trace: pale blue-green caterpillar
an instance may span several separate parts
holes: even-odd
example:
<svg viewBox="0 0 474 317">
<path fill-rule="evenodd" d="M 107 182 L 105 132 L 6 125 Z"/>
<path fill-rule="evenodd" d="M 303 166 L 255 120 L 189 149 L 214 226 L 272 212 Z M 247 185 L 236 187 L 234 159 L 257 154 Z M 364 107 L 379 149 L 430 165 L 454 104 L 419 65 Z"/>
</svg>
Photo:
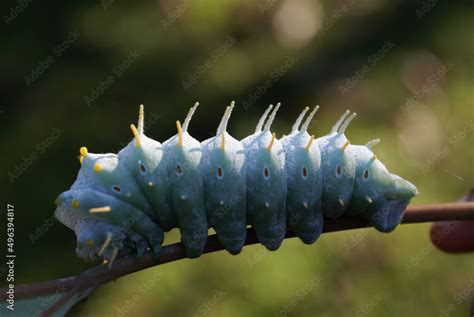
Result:
<svg viewBox="0 0 474 317">
<path fill-rule="evenodd" d="M 105 260 L 111 265 L 117 257 L 135 253 L 141 257 L 149 248 L 158 256 L 162 247 L 164 232 L 176 227 L 180 229 L 181 240 L 190 258 L 201 256 L 207 239 L 209 226 L 214 229 L 220 242 L 231 254 L 238 254 L 244 246 L 248 224 L 254 228 L 260 242 L 269 250 L 278 250 L 289 228 L 306 244 L 315 243 L 323 230 L 323 216 L 330 218 L 359 215 L 370 221 L 378 231 L 390 232 L 398 225 L 409 202 L 418 192 L 413 184 L 389 172 L 370 149 L 380 140 L 373 140 L 363 146 L 351 145 L 344 134 L 347 127 L 356 114 L 349 115 L 347 110 L 336 123 L 328 135 L 316 139 L 306 131 L 319 107 L 315 107 L 303 122 L 309 107 L 305 108 L 293 125 L 291 133 L 279 140 L 270 129 L 280 105 L 268 107 L 258 122 L 255 132 L 241 141 L 236 140 L 226 130 L 234 105 L 233 101 L 227 108 L 217 129 L 216 136 L 201 143 L 188 134 L 189 123 L 199 103 L 191 108 L 183 124 L 176 122 L 178 133 L 163 143 L 148 138 L 144 133 L 144 109 L 140 106 L 138 125 L 130 124 L 134 139 L 117 154 L 92 154 L 84 147 L 80 148 L 81 169 L 72 187 L 57 198 L 56 218 L 75 232 L 77 239 L 76 255 L 86 260 Z"/>
</svg>

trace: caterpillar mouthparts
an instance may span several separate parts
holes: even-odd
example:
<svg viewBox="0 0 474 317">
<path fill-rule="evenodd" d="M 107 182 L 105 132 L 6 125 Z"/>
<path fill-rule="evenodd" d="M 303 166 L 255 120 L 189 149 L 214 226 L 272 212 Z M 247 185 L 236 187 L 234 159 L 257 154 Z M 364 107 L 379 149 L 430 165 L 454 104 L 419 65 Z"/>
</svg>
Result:
<svg viewBox="0 0 474 317">
<path fill-rule="evenodd" d="M 195 103 L 190 109 L 182 125 L 177 121 L 177 134 L 162 144 L 144 135 L 144 106 L 140 106 L 138 124 L 130 126 L 134 139 L 117 154 L 91 154 L 86 147 L 81 147 L 79 159 L 81 166 L 76 180 L 68 191 L 62 193 L 56 200 L 55 218 L 75 232 L 77 239 L 76 255 L 86 260 L 103 260 L 111 266 L 116 258 L 134 253 L 141 257 L 149 248 L 158 255 L 162 247 L 164 232 L 176 227 L 180 229 L 181 240 L 190 258 L 200 257 L 207 239 L 208 227 L 214 228 L 221 243 L 231 254 L 238 254 L 244 245 L 247 225 L 253 226 L 260 242 L 269 250 L 279 249 L 288 227 L 306 244 L 313 244 L 322 232 L 324 217 L 337 218 L 347 215 L 360 215 L 372 223 L 380 232 L 390 232 L 398 225 L 409 202 L 418 192 L 413 184 L 389 172 L 373 153 L 372 148 L 381 140 L 375 139 L 364 145 L 352 145 L 344 134 L 356 114 L 347 110 L 336 123 L 329 134 L 316 139 L 306 131 L 319 107 L 315 107 L 303 122 L 309 107 L 305 108 L 298 117 L 289 135 L 279 139 L 270 129 L 281 103 L 268 107 L 258 122 L 255 132 L 241 141 L 235 139 L 227 131 L 227 125 L 236 103 L 232 102 L 226 109 L 214 137 L 200 143 L 188 133 L 189 124 L 199 104 Z"/>
</svg>

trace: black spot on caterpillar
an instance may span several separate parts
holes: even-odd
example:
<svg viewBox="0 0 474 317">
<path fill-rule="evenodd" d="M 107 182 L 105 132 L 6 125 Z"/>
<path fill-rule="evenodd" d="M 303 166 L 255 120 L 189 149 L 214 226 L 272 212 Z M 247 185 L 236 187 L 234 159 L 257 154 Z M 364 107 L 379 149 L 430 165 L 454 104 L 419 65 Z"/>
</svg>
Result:
<svg viewBox="0 0 474 317">
<path fill-rule="evenodd" d="M 362 146 L 349 144 L 344 132 L 355 115 L 346 111 L 336 123 L 328 135 L 316 139 L 308 134 L 307 129 L 318 108 L 314 109 L 302 123 L 309 108 L 305 108 L 296 121 L 290 134 L 279 140 L 270 129 L 280 104 L 274 108 L 270 105 L 258 122 L 255 132 L 239 142 L 227 132 L 227 124 L 234 106 L 233 101 L 225 112 L 215 136 L 201 143 L 188 134 L 188 127 L 198 103 L 191 108 L 182 126 L 176 121 L 178 133 L 162 144 L 145 136 L 143 129 L 144 111 L 141 105 L 138 126 L 130 125 L 135 138 L 117 154 L 92 154 L 84 146 L 80 150 L 81 169 L 72 187 L 57 198 L 55 214 L 58 220 L 74 231 L 77 237 L 76 255 L 87 260 L 107 259 L 111 265 L 117 257 L 135 253 L 140 257 L 149 248 L 159 255 L 165 232 L 177 226 L 181 231 L 181 239 L 189 257 L 200 257 L 207 239 L 209 226 L 214 228 L 221 243 L 231 254 L 239 254 L 245 241 L 247 224 L 253 226 L 260 242 L 270 250 L 276 250 L 281 244 L 288 226 L 304 243 L 311 244 L 317 240 L 323 228 L 323 217 L 338 218 L 344 215 L 361 215 L 370 221 L 379 231 L 389 232 L 397 226 L 410 199 L 418 194 L 416 187 L 409 182 L 389 172 L 370 150 L 379 140 L 373 140 Z"/>
</svg>

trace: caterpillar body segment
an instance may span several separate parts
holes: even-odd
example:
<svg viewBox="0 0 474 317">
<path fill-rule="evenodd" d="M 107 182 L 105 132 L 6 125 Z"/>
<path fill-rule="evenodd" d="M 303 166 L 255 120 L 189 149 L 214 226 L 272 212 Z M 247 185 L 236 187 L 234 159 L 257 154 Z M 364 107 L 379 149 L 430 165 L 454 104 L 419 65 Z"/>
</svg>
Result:
<svg viewBox="0 0 474 317">
<path fill-rule="evenodd" d="M 224 115 L 217 131 L 216 136 L 207 140 L 202 143 L 202 149 L 203 157 L 201 161 L 206 209 L 208 217 L 209 225 L 214 228 L 222 245 L 232 254 L 238 254 L 241 250 L 245 242 L 247 230 L 246 197 L 245 155 L 243 145 L 226 131 L 226 127 L 234 104 L 233 103 L 227 109 Z"/>
<path fill-rule="evenodd" d="M 178 134 L 172 137 L 163 144 L 165 151 L 165 159 L 167 160 L 169 183 L 174 211 L 176 215 L 181 235 L 181 241 L 187 250 L 187 254 L 191 259 L 201 255 L 205 244 L 207 240 L 208 228 L 204 196 L 203 179 L 200 167 L 202 155 L 201 143 L 191 136 L 187 130 L 189 123 L 199 103 L 196 103 L 190 110 L 184 122 L 183 126 L 177 121 Z"/>
<path fill-rule="evenodd" d="M 242 140 L 245 151 L 246 164 L 246 174 L 247 210 L 248 222 L 255 228 L 256 234 L 260 242 L 269 250 L 276 250 L 281 244 L 284 238 L 286 230 L 286 198 L 287 194 L 285 160 L 285 156 L 282 144 L 270 131 L 271 124 L 279 107 L 279 103 L 270 115 L 262 131 L 261 129 L 263 120 L 260 120 L 255 133 Z M 268 114 L 268 108 L 263 118 Z"/>
<path fill-rule="evenodd" d="M 168 177 L 168 167 L 165 160 L 164 149 L 161 143 L 149 138 L 143 134 L 143 128 L 140 133 L 123 149 L 118 154 L 119 161 L 129 170 L 150 203 L 154 212 L 155 218 L 164 231 L 168 231 L 177 226 L 177 220 L 173 211 L 170 184 Z"/>
<path fill-rule="evenodd" d="M 82 157 L 82 163 L 76 180 L 70 189 L 92 189 L 114 197 L 130 204 L 139 209 L 155 221 L 157 220 L 155 212 L 130 171 L 119 161 L 119 157 L 115 154 L 110 153 L 106 154 L 101 154 L 87 153 L 87 155 Z"/>
<path fill-rule="evenodd" d="M 353 186 L 355 171 L 355 164 L 354 159 L 346 150 L 349 142 L 344 133 L 347 125 L 355 115 L 350 116 L 344 124 L 344 121 L 349 113 L 347 110 L 335 125 L 329 135 L 321 137 L 316 140 L 319 146 L 321 153 L 322 175 L 322 207 L 324 216 L 334 219 L 341 217 L 347 209 L 352 196 Z"/>
<path fill-rule="evenodd" d="M 306 130 L 313 116 L 309 115 L 300 131 L 299 126 L 308 108 L 306 108 L 298 118 L 292 130 L 292 133 L 281 140 L 285 151 L 285 167 L 287 175 L 287 189 L 286 214 L 287 226 L 292 229 L 297 236 L 306 244 L 311 244 L 315 242 L 321 234 L 323 226 L 323 217 L 321 201 L 322 185 L 321 158 L 319 147 L 314 140 L 314 136 L 310 136 Z M 317 110 L 317 108 L 311 113 L 314 114 Z"/>
<path fill-rule="evenodd" d="M 358 215 L 368 219 L 378 231 L 389 232 L 397 226 L 410 199 L 418 194 L 416 187 L 409 182 L 389 172 L 373 153 L 371 148 L 380 140 L 373 140 L 364 145 L 352 145 L 344 134 L 354 115 L 346 111 L 336 123 L 328 135 L 316 139 L 306 131 L 318 108 L 314 109 L 305 117 L 310 108 L 305 108 L 293 125 L 291 133 L 279 140 L 270 129 L 280 105 L 268 107 L 258 122 L 255 132 L 241 141 L 235 139 L 227 131 L 227 125 L 234 106 L 233 101 L 225 112 L 214 137 L 201 143 L 190 135 L 188 131 L 191 119 L 197 108 L 198 102 L 189 111 L 182 125 L 180 121 L 176 122 L 178 133 L 162 144 L 144 135 L 144 111 L 141 105 L 138 124 L 130 126 L 134 139 L 117 154 L 92 154 L 84 146 L 80 150 L 81 169 L 71 189 L 59 195 L 56 201 L 55 217 L 75 232 L 77 239 L 76 254 L 83 259 L 93 261 L 101 259 L 112 265 L 115 259 L 130 254 L 141 256 L 150 248 L 156 255 L 160 253 L 165 231 L 178 227 L 181 234 L 181 240 L 190 259 L 202 255 L 210 227 L 214 228 L 222 245 L 232 254 L 239 254 L 245 242 L 247 225 L 253 226 L 260 242 L 269 250 L 276 250 L 283 240 L 288 227 L 305 243 L 310 244 L 317 240 L 323 230 L 324 216 L 331 218 Z"/>
</svg>

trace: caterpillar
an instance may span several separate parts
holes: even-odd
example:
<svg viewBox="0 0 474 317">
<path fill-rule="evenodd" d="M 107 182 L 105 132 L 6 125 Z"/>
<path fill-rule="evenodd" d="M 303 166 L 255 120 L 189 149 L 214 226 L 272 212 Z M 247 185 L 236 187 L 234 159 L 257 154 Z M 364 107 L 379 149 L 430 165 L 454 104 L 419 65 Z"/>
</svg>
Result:
<svg viewBox="0 0 474 317">
<path fill-rule="evenodd" d="M 363 216 L 380 232 L 390 232 L 399 224 L 410 199 L 419 193 L 413 184 L 390 172 L 371 150 L 381 140 L 375 139 L 364 145 L 351 145 L 344 133 L 356 114 L 347 110 L 335 124 L 329 134 L 316 139 L 306 131 L 319 108 L 315 107 L 307 116 L 308 106 L 303 110 L 292 127 L 291 133 L 279 139 L 270 129 L 281 103 L 268 107 L 259 120 L 254 133 L 240 141 L 232 137 L 227 131 L 227 125 L 235 105 L 233 101 L 226 109 L 214 136 L 201 143 L 189 134 L 188 127 L 199 103 L 191 107 L 182 125 L 176 120 L 177 134 L 162 144 L 144 135 L 144 106 L 140 105 L 138 125 L 130 124 L 134 139 L 117 154 L 94 154 L 81 146 L 79 159 L 81 166 L 76 180 L 69 190 L 60 194 L 56 200 L 55 218 L 74 231 L 77 239 L 76 254 L 87 261 L 104 260 L 111 265 L 117 257 L 133 254 L 140 256 L 150 249 L 158 256 L 162 247 L 165 232 L 178 227 L 188 257 L 195 258 L 202 254 L 210 226 L 214 229 L 221 244 L 232 254 L 239 254 L 244 244 L 248 225 L 253 227 L 260 242 L 269 250 L 279 249 L 288 227 L 306 244 L 313 244 L 321 234 L 325 217 L 335 219 L 344 216 Z"/>
</svg>

